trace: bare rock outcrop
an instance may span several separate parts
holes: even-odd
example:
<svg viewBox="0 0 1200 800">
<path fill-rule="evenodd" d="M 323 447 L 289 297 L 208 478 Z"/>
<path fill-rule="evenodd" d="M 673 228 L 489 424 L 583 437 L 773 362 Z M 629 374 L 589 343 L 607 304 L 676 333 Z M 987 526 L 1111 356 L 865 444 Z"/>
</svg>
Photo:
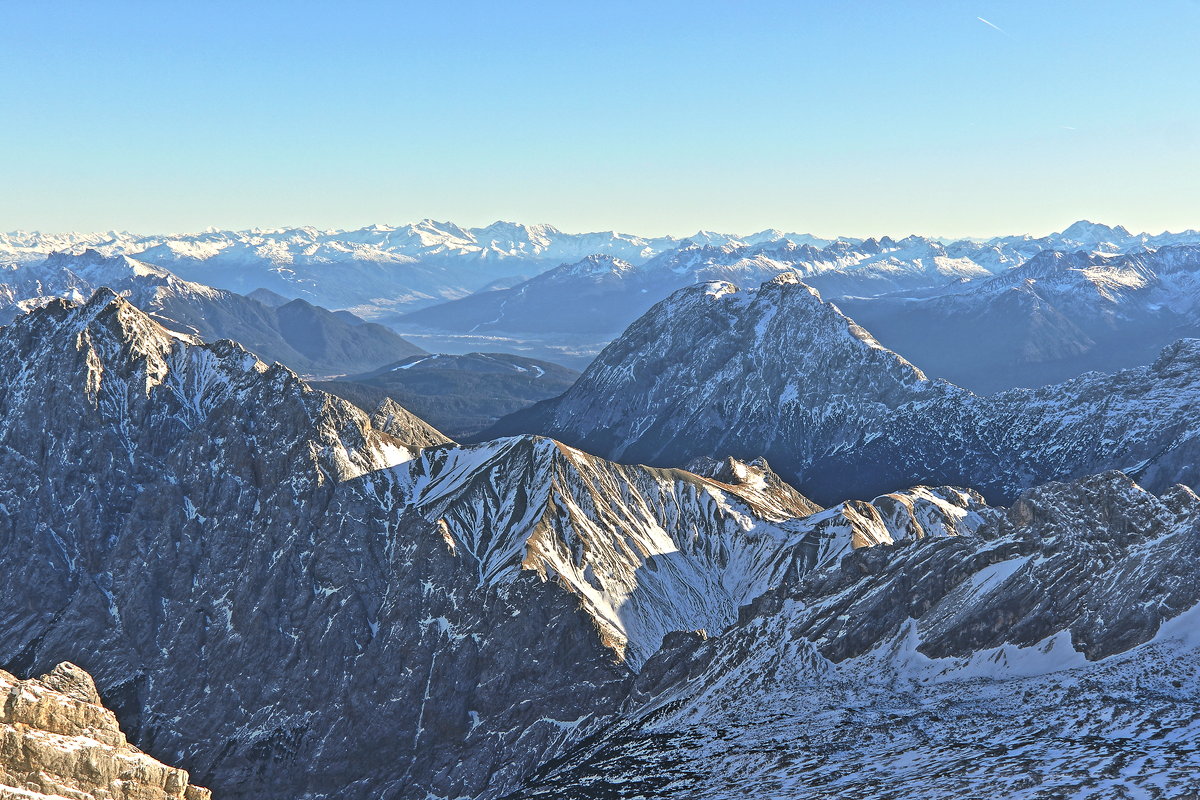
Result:
<svg viewBox="0 0 1200 800">
<path fill-rule="evenodd" d="M 210 791 L 190 784 L 187 771 L 163 764 L 128 743 L 113 712 L 103 706 L 91 675 L 72 663 L 62 662 L 45 675 L 23 681 L 0 669 L 0 800 L 36 800 L 42 798 L 77 800 L 210 800 Z"/>
</svg>

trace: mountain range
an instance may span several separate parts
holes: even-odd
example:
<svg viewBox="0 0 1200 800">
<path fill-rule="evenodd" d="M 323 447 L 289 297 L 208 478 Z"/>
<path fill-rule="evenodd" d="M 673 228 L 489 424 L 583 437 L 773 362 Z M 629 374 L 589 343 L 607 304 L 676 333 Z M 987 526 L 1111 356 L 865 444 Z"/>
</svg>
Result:
<svg viewBox="0 0 1200 800">
<path fill-rule="evenodd" d="M 1023 264 L 986 280 L 950 285 L 917 294 L 907 293 L 837 299 L 838 306 L 889 346 L 921 366 L 925 371 L 981 393 L 992 393 L 1019 386 L 1037 386 L 1061 381 L 1092 370 L 1108 372 L 1149 363 L 1160 349 L 1179 338 L 1200 336 L 1200 245 L 1182 244 L 1124 254 L 1043 251 Z"/>
<path fill-rule="evenodd" d="M 1120 256 L 1152 262 L 1155 253 L 1200 246 L 1200 232 L 1134 234 L 1122 227 L 1081 221 L 1046 236 L 1010 236 L 952 241 L 921 236 L 829 239 L 768 229 L 746 237 L 702 231 L 686 239 L 614 233 L 568 234 L 550 226 L 501 222 L 476 229 L 427 220 L 403 226 L 376 226 L 350 231 L 297 228 L 170 235 L 13 233 L 0 236 L 0 268 L 7 266 L 16 279 L 55 252 L 79 255 L 89 247 L 106 256 L 129 256 L 192 283 L 250 295 L 271 307 L 284 297 L 387 324 L 423 349 L 457 354 L 504 351 L 581 368 L 641 314 L 679 288 L 718 279 L 750 287 L 785 272 L 796 274 L 928 373 L 985 393 L 1058 381 L 1090 369 L 1108 371 L 1143 363 L 1155 349 L 1191 329 L 1187 313 L 1142 293 L 1098 291 L 1078 274 L 1081 264 L 1060 263 L 1060 279 L 1030 278 L 1054 259 L 1092 259 L 1090 273 L 1123 271 Z M 283 362 L 312 375 L 361 372 L 381 366 L 387 359 L 337 370 L 311 369 L 294 358 Z"/>
<path fill-rule="evenodd" d="M 392 309 L 428 304 L 464 295 L 495 282 L 596 253 L 611 253 L 637 262 L 678 244 L 673 237 L 646 238 L 617 233 L 566 234 L 551 226 L 500 222 L 471 230 L 449 222 L 422 221 L 398 227 L 376 225 L 356 230 L 320 230 L 311 227 L 233 231 L 212 229 L 198 234 L 140 235 L 123 232 L 48 234 L 21 231 L 0 235 L 0 264 L 17 265 L 39 261 L 54 252 L 77 252 L 88 247 L 106 255 L 128 255 L 160 266 L 185 279 L 241 293 L 263 288 L 330 308 L 345 308 L 371 316 Z M 710 236 L 715 241 L 729 241 L 734 237 Z"/>
<path fill-rule="evenodd" d="M 951 241 L 915 236 L 899 239 L 824 238 L 769 229 L 748 236 L 701 231 L 690 237 L 644 236 L 615 232 L 567 234 L 552 226 L 501 222 L 475 229 L 429 219 L 400 226 L 375 225 L 355 230 L 322 230 L 311 227 L 281 229 L 217 230 L 183 234 L 134 234 L 126 232 L 67 233 L 13 232 L 0 235 L 0 268 L 39 262 L 56 251 L 77 254 L 90 247 L 105 255 L 125 255 L 167 269 L 183 279 L 244 294 L 262 288 L 328 308 L 347 309 L 369 318 L 459 298 L 499 282 L 510 285 L 558 266 L 575 264 L 592 255 L 608 256 L 638 266 L 678 249 L 685 254 L 650 268 L 682 270 L 727 267 L 737 262 L 794 264 L 806 276 L 864 265 L 871 277 L 851 277 L 846 285 L 909 286 L 927 276 L 989 272 L 1020 263 L 1043 250 L 1120 252 L 1179 243 L 1200 243 L 1200 232 L 1133 234 L 1123 228 L 1081 221 L 1046 237 L 1016 236 Z M 729 275 L 700 274 L 695 280 L 738 279 Z M 833 296 L 835 278 L 817 287 Z M 657 301 L 679 285 L 669 285 Z"/>
<path fill-rule="evenodd" d="M 650 310 L 602 352 L 567 393 L 504 418 L 481 437 L 536 431 L 609 458 L 653 464 L 685 463 L 699 456 L 767 457 L 783 477 L 820 502 L 870 496 L 917 483 L 967 485 L 978 489 L 994 501 L 1008 501 L 1031 485 L 1124 468 L 1156 491 L 1178 482 L 1196 486 L 1200 476 L 1194 470 L 1200 434 L 1193 411 L 1200 392 L 1200 340 L 1184 339 L 1166 346 L 1152 364 L 1108 375 L 1092 373 L 1037 390 L 1016 389 L 986 398 L 944 381 L 934 380 L 882 344 L 792 274 L 784 274 L 752 290 L 719 281 L 683 289 Z"/>
<path fill-rule="evenodd" d="M 1121 334 L 1153 338 L 1161 347 L 1166 315 L 1120 309 L 1120 298 L 1093 297 L 1083 286 L 1043 300 L 1048 285 L 1025 289 L 1038 297 L 1007 296 L 1003 290 L 1024 281 L 1023 265 L 1032 260 L 1030 273 L 1045 268 L 1043 258 L 1083 258 L 1115 263 L 1123 253 L 1135 260 L 1156 249 L 1181 250 L 1200 241 L 1200 233 L 1133 235 L 1122 229 L 1080 221 L 1060 233 L 1039 238 L 1015 237 L 947 242 L 926 237 L 838 240 L 818 245 L 784 238 L 760 242 L 684 243 L 642 262 L 630 262 L 607 252 L 559 266 L 509 287 L 479 293 L 385 319 L 403 334 L 429 336 L 431 341 L 448 342 L 457 337 L 494 337 L 511 346 L 532 341 L 543 347 L 577 338 L 592 357 L 647 309 L 679 288 L 720 279 L 750 287 L 784 273 L 794 274 L 843 307 L 888 343 L 931 373 L 988 392 L 1016 386 L 1034 386 L 1096 368 L 1109 371 L 1138 363 L 1147 350 L 1115 352 L 1109 345 Z M 1095 320 L 1113 314 L 1128 317 L 1120 332 Z M 970 326 L 976 317 L 983 317 L 977 329 Z M 563 357 L 538 349 L 546 357 Z M 1140 322 L 1155 330 L 1141 331 Z"/>
<path fill-rule="evenodd" d="M 10 578 L 0 589 L 0 663 L 18 674 L 37 674 L 67 658 L 88 670 L 134 742 L 226 797 L 695 797 L 755 789 L 763 797 L 824 796 L 828 786 L 872 796 L 961 791 L 965 752 L 996 786 L 1016 770 L 1056 770 L 1036 781 L 1056 788 L 1100 766 L 1113 781 L 1146 782 L 1178 796 L 1196 770 L 1186 699 L 1198 686 L 1188 620 L 1195 605 L 1199 499 L 1183 486 L 1153 496 L 1120 472 L 1032 489 L 1005 511 L 965 488 L 917 487 L 823 509 L 781 480 L 763 460 L 699 459 L 691 471 L 614 464 L 553 440 L 529 435 L 456 446 L 393 403 L 371 416 L 226 341 L 209 344 L 169 331 L 112 291 L 101 290 L 81 306 L 56 298 L 1 330 L 0 420 L 1 567 Z M 910 774 L 887 794 L 872 777 L 914 761 L 938 763 L 943 777 Z M 865 338 L 856 337 L 903 386 L 922 378 Z M 1059 745 L 1030 747 L 1026 738 L 1050 723 L 1076 759 L 1064 761 Z M 1040 710 L 1013 727 L 1007 715 L 1023 692 Z M 803 291 L 827 315 L 808 287 L 778 279 L 761 293 Z M 1055 718 L 1051 709 L 1069 697 L 1077 716 Z"/>
<path fill-rule="evenodd" d="M 538 225 L 471 229 L 427 223 L 354 232 L 280 231 L 169 237 L 8 236 L 13 259 L 0 293 L 0 618 L 0 798 L 140 797 L 217 798 L 762 798 L 1185 797 L 1199 793 L 1200 686 L 1200 475 L 1195 474 L 1200 340 L 1187 338 L 1195 243 L 1080 222 L 1052 237 L 953 242 L 928 239 L 831 241 L 770 231 L 741 239 L 703 232 L 688 243 L 603 234 L 584 241 Z M 505 294 L 511 267 L 537 267 L 520 286 L 561 287 L 525 310 L 553 341 L 555 325 L 635 315 L 579 376 L 553 364 L 501 353 L 388 352 L 404 339 L 334 303 L 317 308 L 317 291 L 382 298 L 371 313 L 388 313 L 402 273 L 484 282 L 481 297 Z M 1064 380 L 985 395 L 926 374 L 941 311 L 960 301 L 987 331 L 1025 343 L 987 357 L 1019 374 L 1063 356 Z M 1127 339 L 1129 369 L 1075 374 L 1071 369 Z M 859 302 L 892 328 L 878 338 L 843 312 Z M 1011 294 L 1035 295 L 1041 314 L 1002 314 Z M 914 327 L 913 361 L 888 345 Z M 263 353 L 272 346 L 318 366 L 307 370 Z M 478 431 L 501 407 L 546 397 Z M 358 247 L 391 254 L 370 269 L 358 259 Z M 558 268 L 542 269 L 573 246 L 589 251 Z M 247 292 L 186 279 L 193 268 Z M 320 382 L 353 402 L 320 389 L 295 371 L 342 378 Z M 581 285 L 595 286 L 594 302 L 569 295 Z M 928 302 L 928 323 L 904 313 Z"/>
<path fill-rule="evenodd" d="M 686 243 L 638 266 L 610 255 L 593 255 L 573 264 L 565 264 L 510 288 L 475 294 L 459 300 L 408 313 L 396 320 L 397 324 L 444 328 L 457 331 L 491 331 L 533 333 L 618 333 L 642 312 L 677 288 L 713 280 L 737 280 L 755 284 L 784 273 L 795 273 L 813 286 L 836 286 L 839 292 L 880 292 L 942 285 L 948 282 L 989 276 L 993 270 L 1016 262 L 997 249 L 983 244 L 959 243 L 952 252 L 936 241 L 914 237 L 897 242 L 886 237 L 856 242 L 836 241 L 821 249 L 784 240 L 751 245 L 738 243 L 717 245 Z"/>
<path fill-rule="evenodd" d="M 333 375 L 375 368 L 380 364 L 425 352 L 384 326 L 365 322 L 345 312 L 332 312 L 299 299 L 292 300 L 260 294 L 267 302 L 182 279 L 166 269 L 125 256 L 105 256 L 90 248 L 77 255 L 58 252 L 37 263 L 25 265 L 3 276 L 8 281 L 0 284 L 0 320 L 8 321 L 57 297 L 81 301 L 102 287 L 118 291 L 175 332 L 197 335 L 207 340 L 234 339 L 265 359 L 280 362 L 300 372 L 317 375 Z"/>
</svg>

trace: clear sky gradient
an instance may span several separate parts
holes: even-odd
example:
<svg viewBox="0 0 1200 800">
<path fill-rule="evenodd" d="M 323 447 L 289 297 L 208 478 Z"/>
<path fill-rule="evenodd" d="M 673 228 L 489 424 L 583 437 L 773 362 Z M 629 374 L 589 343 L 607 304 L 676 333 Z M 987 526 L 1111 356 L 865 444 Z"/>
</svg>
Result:
<svg viewBox="0 0 1200 800">
<path fill-rule="evenodd" d="M 702 2 L 564 2 L 189 2 L 6 2 L 0 24 L 0 230 L 126 229 L 145 232 L 288 225 L 351 227 L 432 217 L 474 226 L 499 219 L 552 223 L 567 231 L 606 230 L 687 235 L 701 228 L 744 233 L 770 227 L 829 235 L 1046 233 L 1081 217 L 1154 232 L 1200 226 L 1200 2 L 1193 0 L 1055 2 Z"/>
</svg>

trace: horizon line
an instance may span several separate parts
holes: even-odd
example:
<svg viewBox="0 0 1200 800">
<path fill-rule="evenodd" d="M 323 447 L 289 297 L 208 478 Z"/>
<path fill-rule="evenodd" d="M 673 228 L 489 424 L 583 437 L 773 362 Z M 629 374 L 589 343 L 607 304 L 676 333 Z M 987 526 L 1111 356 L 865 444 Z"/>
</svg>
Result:
<svg viewBox="0 0 1200 800">
<path fill-rule="evenodd" d="M 864 236 L 845 233 L 831 236 L 770 226 L 747 233 L 736 233 L 716 228 L 697 228 L 695 233 L 685 235 L 671 234 L 646 234 L 613 228 L 576 231 L 568 231 L 546 222 L 528 223 L 499 219 L 485 225 L 465 226 L 448 219 L 442 220 L 427 217 L 395 225 L 375 222 L 356 227 L 323 227 L 315 225 L 290 225 L 235 227 L 206 226 L 202 229 L 165 231 L 137 231 L 125 228 L 49 230 L 37 229 L 16 229 L 0 233 L 5 238 L 26 235 L 55 236 L 96 234 L 139 237 L 161 236 L 166 238 L 217 233 L 266 234 L 297 230 L 310 230 L 323 235 L 358 232 L 373 229 L 393 231 L 428 223 L 438 226 L 453 226 L 467 233 L 475 233 L 499 225 L 529 228 L 550 228 L 559 233 L 571 236 L 610 234 L 629 236 L 648 240 L 669 239 L 682 242 L 708 233 L 743 239 L 773 230 L 784 236 L 806 236 L 827 241 L 862 240 L 889 238 L 898 241 L 912 236 L 941 241 L 980 241 L 1024 235 L 1040 238 L 1062 232 L 1079 223 L 1102 226 L 1111 229 L 1124 228 L 1130 236 L 1154 236 L 1183 234 L 1200 230 L 1195 228 L 1185 228 L 1175 232 L 1165 227 L 1160 233 L 1130 230 L 1120 223 L 1111 224 L 1080 218 L 1061 228 L 1053 228 L 1042 234 L 1030 232 L 963 235 L 947 235 L 911 232 L 904 235 L 881 233 Z"/>
</svg>

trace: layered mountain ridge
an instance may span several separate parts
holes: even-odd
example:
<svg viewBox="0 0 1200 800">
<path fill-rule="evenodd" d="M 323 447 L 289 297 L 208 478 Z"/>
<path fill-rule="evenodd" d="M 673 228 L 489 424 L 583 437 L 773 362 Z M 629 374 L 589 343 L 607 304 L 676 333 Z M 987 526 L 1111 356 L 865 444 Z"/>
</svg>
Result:
<svg viewBox="0 0 1200 800">
<path fill-rule="evenodd" d="M 166 269 L 125 256 L 105 256 L 90 248 L 77 256 L 57 251 L 38 264 L 27 265 L 11 273 L 7 283 L 0 284 L 0 314 L 7 321 L 58 296 L 81 303 L 102 287 L 118 291 L 162 324 L 178 332 L 197 335 L 208 340 L 232 338 L 269 361 L 279 361 L 302 373 L 331 375 L 368 369 L 424 351 L 382 326 L 319 308 L 299 299 L 268 305 L 235 293 L 181 279 Z"/>
<path fill-rule="evenodd" d="M 83 306 L 55 299 L 0 330 L 0 406 L 0 468 L 15 479 L 1 490 L 0 566 L 12 579 L 0 594 L 0 662 L 26 672 L 69 658 L 91 670 L 137 741 L 169 754 L 225 796 L 336 796 L 495 795 L 539 763 L 611 716 L 636 670 L 672 629 L 719 631 L 737 619 L 737 608 L 772 586 L 798 576 L 823 552 L 849 548 L 861 516 L 819 528 L 795 523 L 818 508 L 772 476 L 765 464 L 732 466 L 719 480 L 686 472 L 614 465 L 545 439 L 522 437 L 462 448 L 396 417 L 398 406 L 381 408 L 373 418 L 228 342 L 206 343 L 170 332 L 112 291 L 99 291 Z M 889 535 L 883 516 L 875 516 L 871 536 Z"/>
<path fill-rule="evenodd" d="M 482 436 L 535 431 L 611 458 L 657 464 L 683 463 L 700 456 L 767 457 L 783 476 L 822 503 L 869 496 L 919 483 L 972 486 L 994 500 L 1010 500 L 1030 485 L 1112 469 L 1129 469 L 1155 491 L 1179 481 L 1193 486 L 1199 478 L 1191 467 L 1198 439 L 1192 410 L 1200 398 L 1194 370 L 1200 347 L 1196 340 L 1181 340 L 1164 349 L 1154 364 L 1109 375 L 1090 374 L 1040 390 L 1014 390 L 986 399 L 946 382 L 930 380 L 920 370 L 884 346 L 793 275 L 782 275 L 756 289 L 741 290 L 726 282 L 684 288 L 648 312 L 611 344 L 564 395 L 505 418 Z"/>
<path fill-rule="evenodd" d="M 1031 490 L 1007 511 L 992 513 L 969 535 L 862 549 L 756 601 L 727 635 L 711 639 L 679 634 L 643 669 L 620 720 L 546 767 L 513 797 L 635 798 L 741 798 L 751 786 L 758 797 L 800 800 L 842 796 L 887 800 L 918 796 L 938 800 L 979 795 L 1099 798 L 1132 794 L 1154 798 L 1187 797 L 1196 791 L 1200 754 L 1192 744 L 1200 723 L 1193 700 L 1199 683 L 1196 580 L 1200 499 L 1181 486 L 1156 498 L 1117 472 Z"/>
<path fill-rule="evenodd" d="M 1110 372 L 1150 362 L 1161 348 L 1179 338 L 1200 336 L 1200 245 L 1181 244 L 1125 254 L 1043 251 L 1023 264 L 986 280 L 949 286 L 917 296 L 891 295 L 839 299 L 837 304 L 883 340 L 932 374 L 984 393 L 1061 381 L 1092 370 Z"/>
</svg>

